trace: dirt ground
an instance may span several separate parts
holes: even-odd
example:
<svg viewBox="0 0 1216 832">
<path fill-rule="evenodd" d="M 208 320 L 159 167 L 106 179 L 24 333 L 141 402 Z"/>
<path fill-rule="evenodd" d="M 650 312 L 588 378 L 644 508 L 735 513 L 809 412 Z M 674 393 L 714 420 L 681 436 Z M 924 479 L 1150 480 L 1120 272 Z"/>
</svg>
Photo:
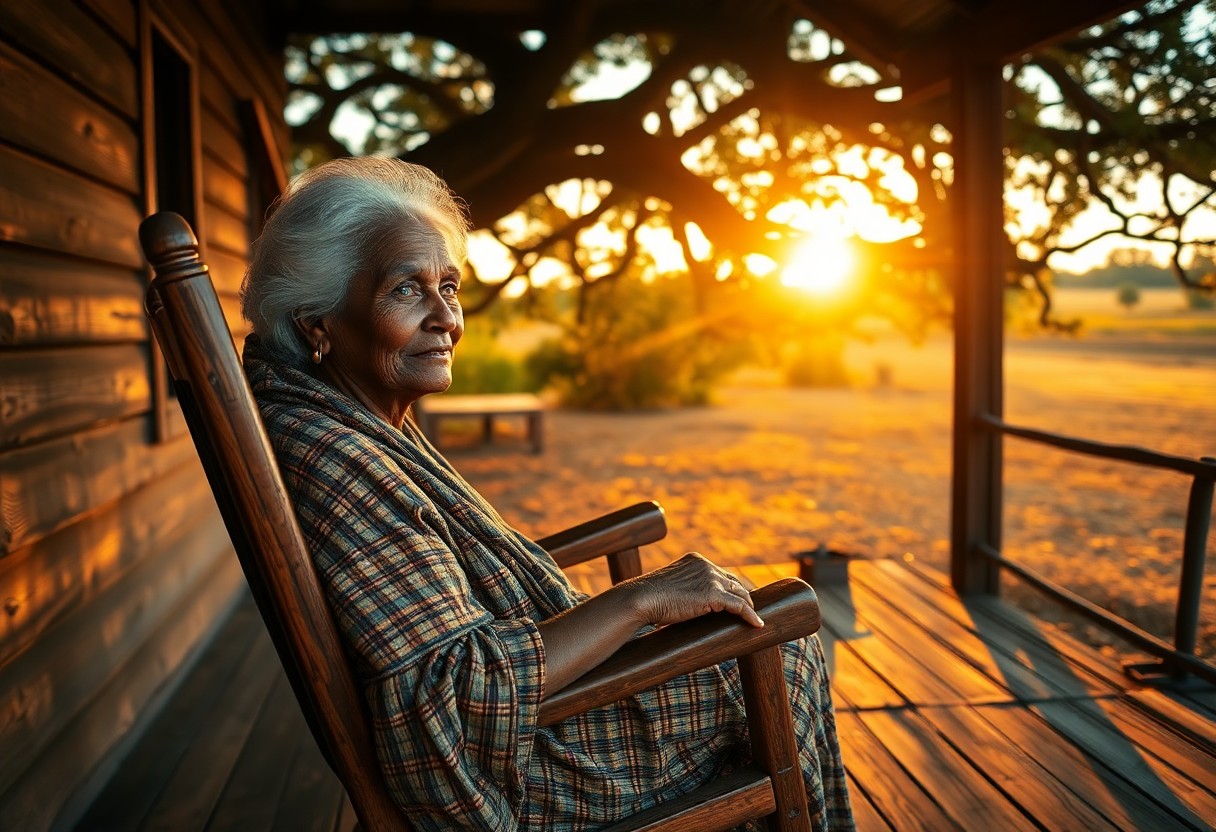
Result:
<svg viewBox="0 0 1216 832">
<path fill-rule="evenodd" d="M 944 334 L 918 348 L 893 339 L 852 346 L 846 358 L 855 384 L 850 389 L 789 390 L 761 371 L 743 374 L 722 390 L 714 406 L 627 414 L 554 411 L 549 418 L 545 454 L 533 457 L 508 435 L 491 448 L 451 448 L 449 458 L 512 524 L 535 537 L 639 500 L 658 499 L 668 512 L 669 538 L 647 552 L 650 567 L 694 549 L 729 565 L 785 560 L 820 543 L 867 558 L 916 558 L 945 569 L 948 556 L 951 348 Z M 1015 440 L 1006 442 L 1005 553 L 1163 637 L 1171 638 L 1189 480 L 1178 474 L 1065 454 Z M 1010 341 L 1007 353 L 1006 416 L 1012 422 L 1120 444 L 1132 444 L 1187 456 L 1216 455 L 1216 339 L 1175 337 L 1162 342 L 1124 338 Z M 1210 540 L 1200 652 L 1216 657 L 1216 542 Z M 1115 650 L 1123 647 L 1066 617 L 1034 594 L 1011 586 L 1010 594 L 1077 634 Z"/>
</svg>

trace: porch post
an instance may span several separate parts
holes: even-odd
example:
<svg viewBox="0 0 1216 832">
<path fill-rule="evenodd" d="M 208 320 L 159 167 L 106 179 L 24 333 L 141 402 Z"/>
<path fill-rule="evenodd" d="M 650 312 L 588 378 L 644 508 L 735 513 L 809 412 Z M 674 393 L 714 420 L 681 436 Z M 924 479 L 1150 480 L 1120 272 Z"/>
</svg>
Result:
<svg viewBox="0 0 1216 832">
<path fill-rule="evenodd" d="M 954 186 L 954 395 L 951 553 L 951 580 L 958 593 L 999 592 L 999 569 L 979 551 L 982 543 L 999 551 L 1001 537 L 1002 437 L 980 427 L 978 419 L 986 414 L 1003 415 L 1003 376 L 1004 253 L 1007 243 L 1004 231 L 1002 138 L 1004 118 L 1002 64 L 998 61 L 960 57 L 955 64 L 951 81 L 951 105 L 953 118 Z"/>
</svg>

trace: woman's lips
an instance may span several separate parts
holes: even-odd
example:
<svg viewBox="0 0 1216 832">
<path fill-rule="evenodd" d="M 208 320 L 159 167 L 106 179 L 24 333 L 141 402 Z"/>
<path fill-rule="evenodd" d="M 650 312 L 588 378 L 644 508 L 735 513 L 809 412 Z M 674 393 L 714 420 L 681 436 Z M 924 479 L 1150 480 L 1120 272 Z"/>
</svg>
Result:
<svg viewBox="0 0 1216 832">
<path fill-rule="evenodd" d="M 431 360 L 448 359 L 451 355 L 451 348 L 437 348 L 412 354 L 412 357 Z"/>
</svg>

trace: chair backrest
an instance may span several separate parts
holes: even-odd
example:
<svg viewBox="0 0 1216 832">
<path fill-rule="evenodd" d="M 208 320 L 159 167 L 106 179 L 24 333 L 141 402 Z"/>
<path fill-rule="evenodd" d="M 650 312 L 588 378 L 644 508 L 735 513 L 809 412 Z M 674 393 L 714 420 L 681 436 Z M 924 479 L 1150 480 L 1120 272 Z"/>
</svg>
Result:
<svg viewBox="0 0 1216 832">
<path fill-rule="evenodd" d="M 346 789 L 364 831 L 407 830 L 408 826 L 389 796 L 373 749 L 366 707 L 301 534 L 206 265 L 200 261 L 197 239 L 183 217 L 164 211 L 146 219 L 140 227 L 140 243 L 156 274 L 147 293 L 147 313 L 171 371 L 178 400 L 250 587 L 316 742 Z"/>
</svg>

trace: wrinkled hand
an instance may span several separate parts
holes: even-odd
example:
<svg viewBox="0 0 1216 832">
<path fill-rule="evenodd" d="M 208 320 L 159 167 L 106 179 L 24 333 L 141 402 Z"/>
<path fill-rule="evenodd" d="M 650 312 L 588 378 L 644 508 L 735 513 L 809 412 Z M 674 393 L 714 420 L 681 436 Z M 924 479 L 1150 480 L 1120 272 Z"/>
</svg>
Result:
<svg viewBox="0 0 1216 832">
<path fill-rule="evenodd" d="M 643 623 L 658 626 L 680 622 L 708 613 L 725 611 L 738 615 L 754 627 L 763 627 L 764 623 L 755 610 L 749 593 L 738 579 L 726 572 L 698 553 L 690 553 L 662 568 L 638 577 L 628 582 L 634 592 L 634 605 Z"/>
</svg>

